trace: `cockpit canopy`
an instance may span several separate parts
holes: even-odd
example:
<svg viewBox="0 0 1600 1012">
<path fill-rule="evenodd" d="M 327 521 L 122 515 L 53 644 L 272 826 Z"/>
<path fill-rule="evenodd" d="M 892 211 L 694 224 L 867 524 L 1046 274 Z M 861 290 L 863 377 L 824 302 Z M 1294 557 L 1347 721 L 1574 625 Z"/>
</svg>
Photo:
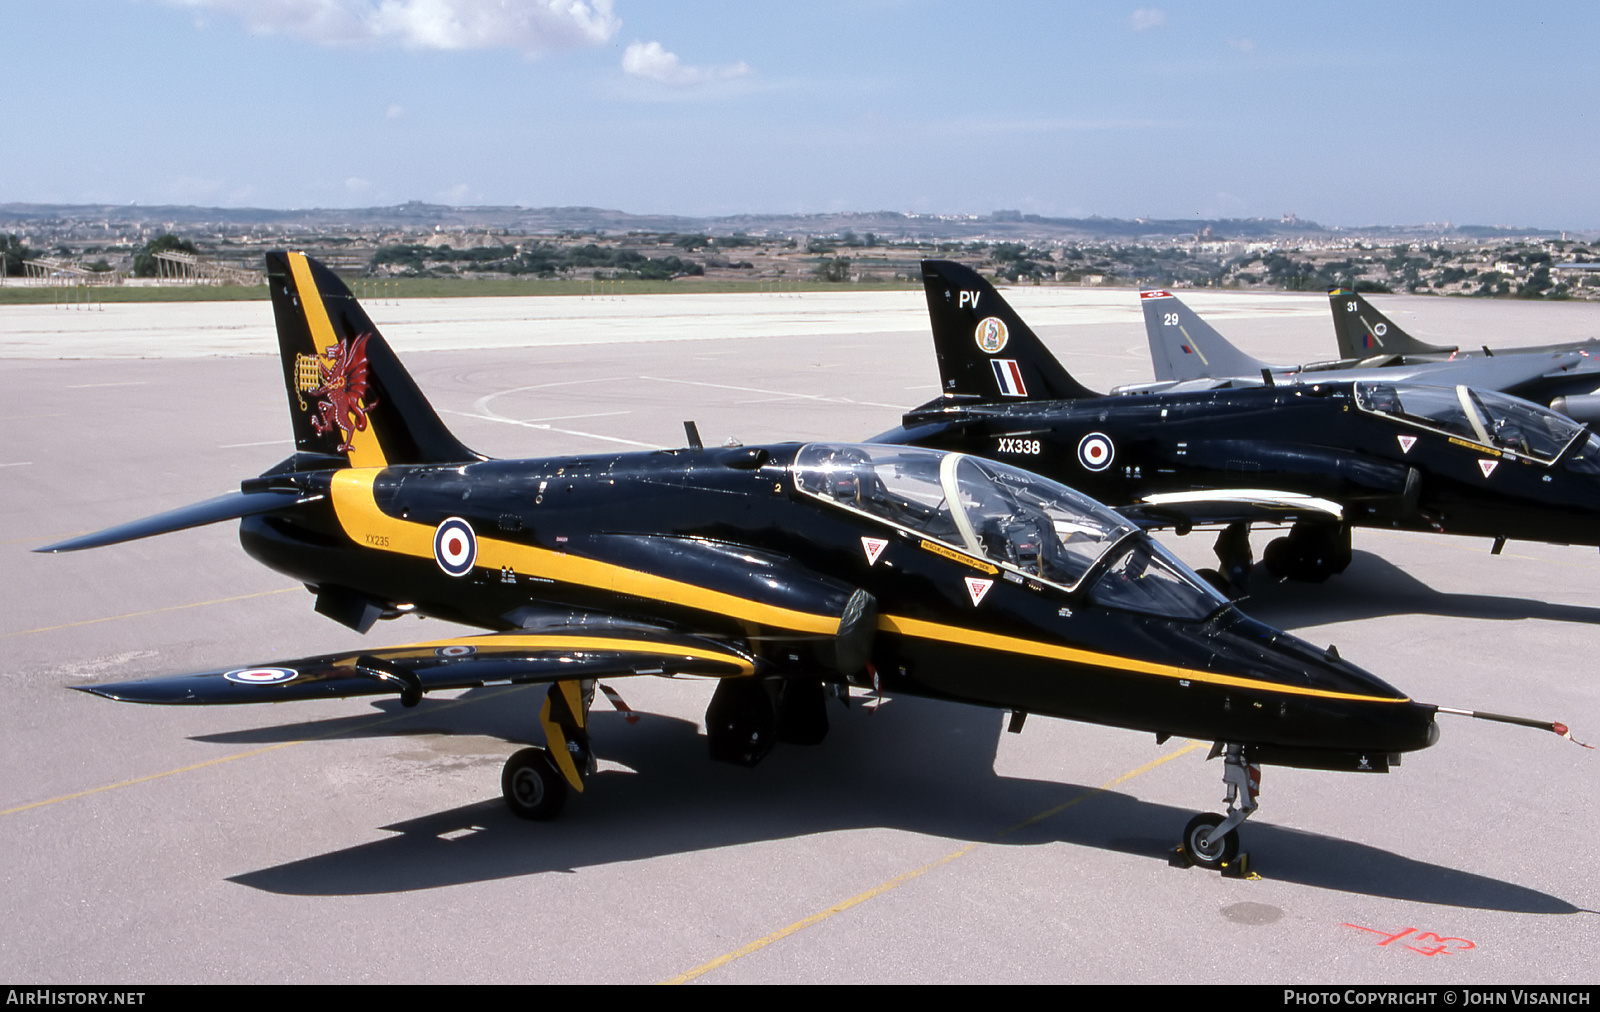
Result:
<svg viewBox="0 0 1600 1012">
<path fill-rule="evenodd" d="M 1361 410 L 1388 416 L 1457 438 L 1500 449 L 1546 463 L 1553 463 L 1586 430 L 1572 419 L 1532 403 L 1505 394 L 1462 386 L 1448 387 L 1370 382 L 1355 384 L 1355 401 Z"/>
<path fill-rule="evenodd" d="M 1227 601 L 1158 545 L 1146 538 L 1130 538 L 1138 529 L 1114 511 L 1056 482 L 996 462 L 955 453 L 891 445 L 810 444 L 800 449 L 793 469 L 798 490 L 989 560 L 998 566 L 1073 591 L 1104 556 L 1116 560 L 1103 568 L 1089 592 L 1090 600 L 1105 606 L 1185 618 L 1204 618 Z"/>
</svg>

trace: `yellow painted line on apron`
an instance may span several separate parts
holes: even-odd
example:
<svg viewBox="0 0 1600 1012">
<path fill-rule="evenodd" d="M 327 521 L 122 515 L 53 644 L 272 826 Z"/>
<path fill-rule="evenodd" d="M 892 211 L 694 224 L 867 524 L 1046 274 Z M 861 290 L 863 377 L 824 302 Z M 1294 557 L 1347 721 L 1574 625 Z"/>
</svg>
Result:
<svg viewBox="0 0 1600 1012">
<path fill-rule="evenodd" d="M 707 973 L 888 892 L 929 872 L 951 863 L 987 843 L 994 843 L 1016 832 L 1040 822 L 1201 747 L 1201 742 L 1191 742 L 1186 746 L 1117 777 L 1098 788 L 1028 818 L 1001 831 L 988 841 L 972 842 L 921 867 L 908 872 L 750 943 L 745 946 L 662 982 L 666 984 L 682 984 L 693 980 Z"/>
<path fill-rule="evenodd" d="M 264 597 L 304 589 L 297 586 L 186 604 L 170 606 L 142 611 L 102 617 L 57 625 L 4 633 L 0 633 L 0 638 L 5 638 L 72 628 L 116 620 L 147 616 L 161 613 Z"/>
</svg>

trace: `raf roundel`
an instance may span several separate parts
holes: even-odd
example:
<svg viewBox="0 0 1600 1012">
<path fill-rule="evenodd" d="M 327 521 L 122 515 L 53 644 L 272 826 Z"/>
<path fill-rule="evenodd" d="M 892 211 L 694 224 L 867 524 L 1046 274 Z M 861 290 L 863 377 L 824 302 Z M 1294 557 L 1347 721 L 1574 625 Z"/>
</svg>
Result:
<svg viewBox="0 0 1600 1012">
<path fill-rule="evenodd" d="M 988 317 L 979 323 L 975 331 L 975 339 L 980 349 L 988 354 L 995 354 L 1004 349 L 1008 340 L 1008 330 L 1004 322 L 996 317 Z"/>
<path fill-rule="evenodd" d="M 241 684 L 275 684 L 290 681 L 298 677 L 298 673 L 293 669 L 277 667 L 259 667 L 226 671 L 223 676 L 226 680 Z"/>
<path fill-rule="evenodd" d="M 433 544 L 435 558 L 442 571 L 451 576 L 460 577 L 470 572 L 475 562 L 477 548 L 475 535 L 470 525 L 464 519 L 453 517 L 441 522 L 436 531 Z"/>
<path fill-rule="evenodd" d="M 1094 432 L 1083 437 L 1078 447 L 1078 459 L 1085 469 L 1096 472 L 1105 470 L 1113 462 L 1115 451 L 1111 438 L 1102 433 Z"/>
</svg>

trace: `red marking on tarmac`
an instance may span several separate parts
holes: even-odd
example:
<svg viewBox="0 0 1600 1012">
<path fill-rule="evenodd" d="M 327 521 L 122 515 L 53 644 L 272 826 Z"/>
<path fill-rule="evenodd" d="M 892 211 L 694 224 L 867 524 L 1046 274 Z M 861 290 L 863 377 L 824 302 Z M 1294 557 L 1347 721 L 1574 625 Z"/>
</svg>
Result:
<svg viewBox="0 0 1600 1012">
<path fill-rule="evenodd" d="M 1397 932 L 1392 933 L 1348 923 L 1340 925 L 1381 936 L 1383 940 L 1377 943 L 1378 947 L 1386 947 L 1411 935 L 1411 940 L 1426 946 L 1421 948 L 1416 945 L 1406 944 L 1401 947 L 1426 956 L 1446 955 L 1467 951 L 1476 948 L 1475 943 L 1462 938 L 1443 936 L 1430 932 L 1419 932 L 1413 927 L 1406 927 Z"/>
</svg>

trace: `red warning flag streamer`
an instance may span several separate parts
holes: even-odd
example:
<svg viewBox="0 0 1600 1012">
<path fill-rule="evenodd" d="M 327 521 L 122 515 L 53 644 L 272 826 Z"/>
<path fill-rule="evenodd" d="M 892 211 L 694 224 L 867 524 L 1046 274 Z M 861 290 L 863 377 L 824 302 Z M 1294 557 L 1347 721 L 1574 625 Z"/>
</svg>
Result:
<svg viewBox="0 0 1600 1012">
<path fill-rule="evenodd" d="M 1439 706 L 1435 708 L 1437 712 L 1446 713 L 1546 730 L 1586 748 L 1592 749 L 1595 747 L 1575 739 L 1566 725 L 1559 722 L 1540 720 L 1492 713 Z"/>
<path fill-rule="evenodd" d="M 636 724 L 640 718 L 639 714 L 630 707 L 626 703 L 615 689 L 608 685 L 602 683 L 598 686 L 616 711 L 623 715 L 624 719 L 631 725 Z"/>
</svg>

